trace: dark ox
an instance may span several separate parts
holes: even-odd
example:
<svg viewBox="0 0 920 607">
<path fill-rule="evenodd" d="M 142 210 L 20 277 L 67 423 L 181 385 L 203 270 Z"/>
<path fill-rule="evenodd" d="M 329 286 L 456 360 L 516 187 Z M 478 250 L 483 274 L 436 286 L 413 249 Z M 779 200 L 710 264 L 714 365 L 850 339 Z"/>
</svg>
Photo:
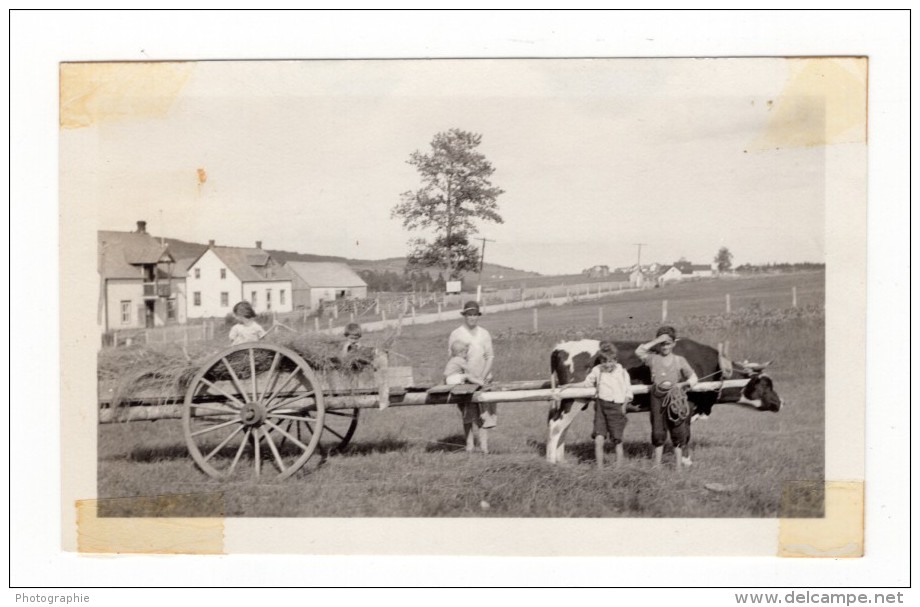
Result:
<svg viewBox="0 0 920 607">
<path fill-rule="evenodd" d="M 774 390 L 771 378 L 761 372 L 766 365 L 733 362 L 722 356 L 717 349 L 688 339 L 681 339 L 676 342 L 673 352 L 687 359 L 700 381 L 715 381 L 750 378 L 744 388 L 729 388 L 708 392 L 690 392 L 688 396 L 693 409 L 693 419 L 708 417 L 715 403 L 732 403 L 748 406 L 761 411 L 779 411 L 783 402 Z M 582 382 L 595 363 L 600 341 L 584 339 L 558 344 L 551 353 L 551 370 L 559 385 Z M 549 462 L 560 462 L 564 459 L 565 437 L 568 428 L 577 415 L 588 407 L 590 400 L 563 400 L 550 409 L 546 457 Z M 650 371 L 636 356 L 635 349 L 642 342 L 628 341 L 614 341 L 619 353 L 618 360 L 627 370 L 633 384 L 651 384 Z M 648 394 L 636 394 L 629 412 L 648 411 L 649 399 Z"/>
</svg>

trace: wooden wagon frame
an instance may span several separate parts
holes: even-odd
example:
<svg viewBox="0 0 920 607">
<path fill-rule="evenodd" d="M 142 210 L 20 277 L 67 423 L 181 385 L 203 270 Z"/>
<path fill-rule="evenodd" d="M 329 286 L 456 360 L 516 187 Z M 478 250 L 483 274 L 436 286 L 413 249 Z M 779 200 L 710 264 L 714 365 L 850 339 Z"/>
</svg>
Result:
<svg viewBox="0 0 920 607">
<path fill-rule="evenodd" d="M 552 379 L 498 383 L 481 388 L 470 385 L 414 386 L 411 367 L 390 367 L 385 354 L 378 355 L 372 370 L 356 375 L 317 373 L 298 353 L 284 346 L 263 342 L 236 345 L 216 353 L 202 364 L 182 394 L 152 394 L 141 391 L 116 405 L 110 386 L 99 384 L 99 423 L 181 419 L 186 445 L 195 462 L 206 474 L 217 479 L 229 479 L 243 474 L 243 469 L 251 466 L 253 476 L 291 477 L 316 453 L 326 456 L 345 449 L 355 433 L 361 409 L 475 403 L 556 402 L 566 399 L 595 399 L 595 388 L 556 387 Z M 696 392 L 709 392 L 743 388 L 749 380 L 745 379 L 701 382 L 691 389 Z M 649 386 L 632 385 L 633 394 L 646 394 Z"/>
</svg>

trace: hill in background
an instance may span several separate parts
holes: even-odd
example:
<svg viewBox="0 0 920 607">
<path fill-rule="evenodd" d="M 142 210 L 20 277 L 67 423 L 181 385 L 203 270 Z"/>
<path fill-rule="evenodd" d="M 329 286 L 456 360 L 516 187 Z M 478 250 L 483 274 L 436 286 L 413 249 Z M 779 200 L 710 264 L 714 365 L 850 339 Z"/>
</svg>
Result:
<svg viewBox="0 0 920 607">
<path fill-rule="evenodd" d="M 346 264 L 357 272 L 368 271 L 380 274 L 391 272 L 401 276 L 404 272 L 406 261 L 405 257 L 390 258 L 379 260 L 365 260 L 349 259 L 337 256 L 320 255 L 280 250 L 266 249 L 275 260 L 283 263 L 289 261 L 324 262 L 338 262 Z M 507 267 L 496 264 L 485 263 L 482 275 L 484 284 L 502 281 L 514 281 L 542 276 L 537 273 Z M 170 238 L 164 238 L 176 259 L 197 258 L 207 249 L 207 245 Z M 437 268 L 428 268 L 428 274 L 435 280 L 441 271 Z M 475 279 L 476 274 L 468 274 L 467 279 Z"/>
</svg>

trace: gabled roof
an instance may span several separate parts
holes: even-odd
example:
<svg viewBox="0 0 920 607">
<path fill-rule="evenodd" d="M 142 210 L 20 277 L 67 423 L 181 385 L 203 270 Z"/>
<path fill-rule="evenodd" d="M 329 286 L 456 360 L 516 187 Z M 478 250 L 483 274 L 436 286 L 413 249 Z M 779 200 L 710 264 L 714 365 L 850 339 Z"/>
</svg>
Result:
<svg viewBox="0 0 920 607">
<path fill-rule="evenodd" d="M 214 246 L 210 248 L 237 278 L 244 282 L 252 282 L 282 280 L 291 280 L 291 273 L 282 266 L 275 263 L 267 252 L 259 248 L 227 247 Z"/>
<path fill-rule="evenodd" d="M 325 262 L 303 262 L 289 261 L 284 265 L 295 273 L 311 287 L 317 288 L 322 287 L 341 288 L 367 286 L 365 281 L 345 263 Z"/>
<path fill-rule="evenodd" d="M 162 263 L 169 263 L 175 261 L 169 251 L 168 246 L 160 244 L 158 240 L 147 233 L 137 232 L 97 231 L 97 236 L 99 263 L 98 271 L 104 279 L 117 278 L 138 279 L 142 277 L 141 266 Z M 160 267 L 157 273 L 165 277 L 166 273 Z M 173 276 L 179 276 L 174 267 Z"/>
</svg>

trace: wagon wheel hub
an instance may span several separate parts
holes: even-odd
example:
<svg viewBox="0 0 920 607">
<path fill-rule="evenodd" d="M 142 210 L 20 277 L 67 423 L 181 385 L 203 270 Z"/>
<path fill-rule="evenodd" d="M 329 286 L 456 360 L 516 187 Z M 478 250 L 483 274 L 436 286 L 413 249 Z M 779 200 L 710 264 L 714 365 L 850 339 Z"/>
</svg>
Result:
<svg viewBox="0 0 920 607">
<path fill-rule="evenodd" d="M 265 409 L 257 403 L 248 403 L 240 410 L 240 418 L 244 425 L 250 427 L 261 426 L 265 419 Z"/>
</svg>

